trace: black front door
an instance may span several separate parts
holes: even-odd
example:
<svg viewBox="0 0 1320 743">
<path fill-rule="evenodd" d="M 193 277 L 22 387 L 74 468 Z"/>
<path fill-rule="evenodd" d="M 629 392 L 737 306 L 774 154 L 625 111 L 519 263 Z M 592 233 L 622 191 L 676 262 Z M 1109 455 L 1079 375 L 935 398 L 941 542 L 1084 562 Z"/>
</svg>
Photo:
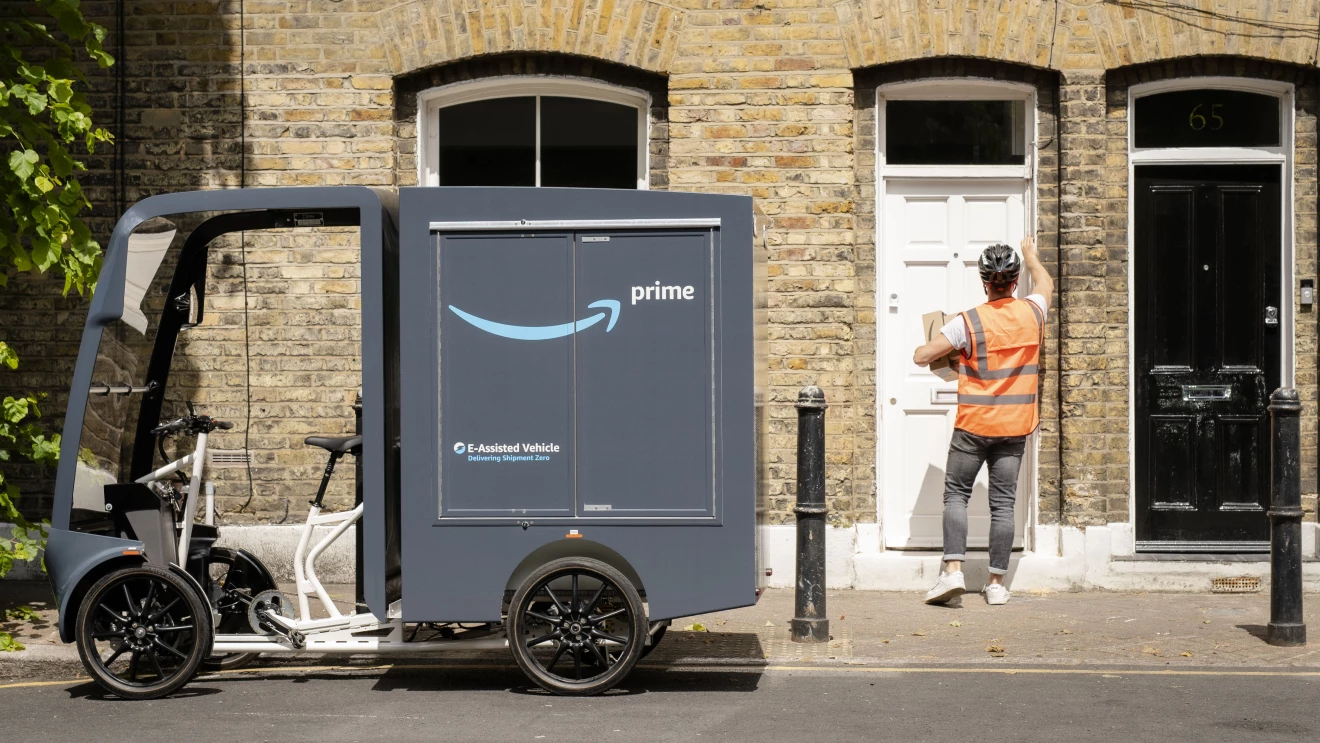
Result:
<svg viewBox="0 0 1320 743">
<path fill-rule="evenodd" d="M 1269 432 L 1267 406 L 1270 393 L 1279 386 L 1281 342 L 1280 239 L 1281 206 L 1279 166 L 1138 166 L 1136 170 L 1134 269 L 1136 535 L 1139 551 L 1256 551 L 1268 549 Z"/>
</svg>

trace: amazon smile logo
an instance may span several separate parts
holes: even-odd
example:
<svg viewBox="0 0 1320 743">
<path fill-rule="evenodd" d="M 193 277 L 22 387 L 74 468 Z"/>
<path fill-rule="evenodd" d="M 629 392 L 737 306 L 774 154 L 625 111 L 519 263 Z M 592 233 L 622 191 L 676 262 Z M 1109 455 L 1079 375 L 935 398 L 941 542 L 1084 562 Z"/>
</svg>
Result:
<svg viewBox="0 0 1320 743">
<path fill-rule="evenodd" d="M 449 310 L 471 325 L 494 335 L 517 340 L 545 340 L 563 337 L 592 327 L 608 316 L 607 333 L 612 330 L 618 318 L 620 310 L 620 301 L 611 299 L 604 299 L 590 303 L 587 308 L 601 308 L 607 310 L 576 321 L 557 325 L 535 326 L 509 325 L 488 320 L 468 313 L 452 305 L 448 305 Z"/>
</svg>

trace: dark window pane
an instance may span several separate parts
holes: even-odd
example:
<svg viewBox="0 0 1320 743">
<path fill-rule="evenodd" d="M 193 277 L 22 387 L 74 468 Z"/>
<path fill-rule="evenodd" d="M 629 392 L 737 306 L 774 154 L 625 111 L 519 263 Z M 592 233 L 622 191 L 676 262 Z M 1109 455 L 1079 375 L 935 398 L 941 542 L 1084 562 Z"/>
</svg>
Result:
<svg viewBox="0 0 1320 743">
<path fill-rule="evenodd" d="M 636 188 L 638 175 L 638 109 L 630 106 L 584 99 L 546 96 L 541 98 L 541 186 L 561 187 Z"/>
<path fill-rule="evenodd" d="M 1221 314 L 1223 326 L 1221 366 L 1263 367 L 1265 363 L 1260 347 L 1263 337 L 1260 317 L 1253 312 L 1239 311 L 1239 307 L 1260 307 L 1272 301 L 1258 297 L 1261 282 L 1257 278 L 1265 270 L 1259 266 L 1263 240 L 1260 228 L 1261 191 L 1247 187 L 1236 189 L 1229 187 L 1219 189 L 1222 238 L 1222 265 L 1230 266 L 1234 278 L 1217 284 L 1221 307 L 1227 309 Z"/>
<path fill-rule="evenodd" d="M 1280 99 L 1274 96 L 1233 90 L 1200 89 L 1170 92 L 1137 98 L 1135 106 L 1135 146 L 1139 148 L 1168 147 L 1258 146 L 1278 146 L 1280 142 Z"/>
<path fill-rule="evenodd" d="M 887 103 L 885 156 L 887 163 L 896 165 L 921 164 L 1015 165 L 1024 163 L 1024 125 L 1025 105 L 1024 101 L 940 101 L 896 100 Z"/>
<path fill-rule="evenodd" d="M 443 107 L 438 112 L 439 186 L 535 186 L 535 97 L 494 99 Z"/>
</svg>

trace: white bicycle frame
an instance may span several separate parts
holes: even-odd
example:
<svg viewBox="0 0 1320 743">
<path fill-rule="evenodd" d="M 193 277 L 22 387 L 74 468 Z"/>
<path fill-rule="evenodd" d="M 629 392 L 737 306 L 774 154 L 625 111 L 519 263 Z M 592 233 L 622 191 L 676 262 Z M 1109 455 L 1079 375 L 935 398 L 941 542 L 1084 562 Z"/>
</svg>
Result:
<svg viewBox="0 0 1320 743">
<path fill-rule="evenodd" d="M 175 560 L 180 567 L 186 567 L 187 556 L 204 465 L 207 446 L 208 436 L 206 432 L 197 433 L 197 441 L 193 452 L 160 468 L 155 471 L 136 480 L 137 483 L 146 484 L 166 479 L 175 473 L 183 471 L 191 465 L 191 475 L 187 489 L 182 521 L 182 533 L 178 542 Z M 213 522 L 213 501 L 208 499 L 206 520 L 208 524 Z"/>
<path fill-rule="evenodd" d="M 273 614 L 267 615 L 290 635 L 302 635 L 298 644 L 284 635 L 215 635 L 212 652 L 216 654 L 259 652 L 264 653 L 320 652 L 329 653 L 361 653 L 461 651 L 505 649 L 508 643 L 501 630 L 483 637 L 409 643 L 405 641 L 400 601 L 390 605 L 386 619 L 382 620 L 370 612 L 342 614 L 316 575 L 315 563 L 322 553 L 361 519 L 364 506 L 360 504 L 348 512 L 323 513 L 322 508 L 314 504 L 309 509 L 294 556 L 294 571 L 297 589 L 298 617 L 294 619 Z M 200 492 L 209 434 L 198 433 L 193 452 L 160 468 L 136 481 L 143 484 L 164 480 L 191 467 L 176 558 L 178 565 L 185 566 Z M 310 599 L 316 597 L 328 617 L 313 620 Z M 214 523 L 214 501 L 207 495 L 205 523 Z M 333 527 L 329 533 L 310 546 L 317 526 Z"/>
</svg>

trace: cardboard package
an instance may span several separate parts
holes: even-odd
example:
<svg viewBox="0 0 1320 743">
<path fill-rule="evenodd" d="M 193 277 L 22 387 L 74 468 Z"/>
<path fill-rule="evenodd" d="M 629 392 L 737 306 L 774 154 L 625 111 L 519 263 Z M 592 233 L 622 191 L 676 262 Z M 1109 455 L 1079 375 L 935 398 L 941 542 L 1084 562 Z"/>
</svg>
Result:
<svg viewBox="0 0 1320 743">
<path fill-rule="evenodd" d="M 929 364 L 929 370 L 945 381 L 956 381 L 958 377 L 958 368 L 960 353 L 956 348 L 948 356 L 939 358 Z M 941 328 L 957 315 L 946 315 L 941 310 L 922 314 L 921 320 L 925 342 L 929 342 L 940 332 Z"/>
</svg>

